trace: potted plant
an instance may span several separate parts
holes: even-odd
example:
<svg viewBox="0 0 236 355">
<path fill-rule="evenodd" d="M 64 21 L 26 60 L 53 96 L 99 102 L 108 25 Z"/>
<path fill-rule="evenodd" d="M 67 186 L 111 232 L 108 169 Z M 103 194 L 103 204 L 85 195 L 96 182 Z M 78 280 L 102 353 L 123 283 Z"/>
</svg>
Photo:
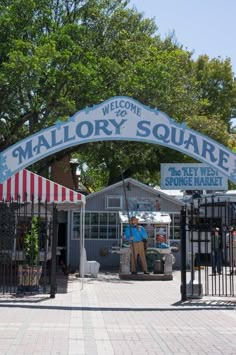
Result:
<svg viewBox="0 0 236 355">
<path fill-rule="evenodd" d="M 39 287 L 39 282 L 42 272 L 42 267 L 39 263 L 39 220 L 37 216 L 33 216 L 30 227 L 24 236 L 24 260 L 23 264 L 18 266 L 18 292 L 37 292 Z"/>
</svg>

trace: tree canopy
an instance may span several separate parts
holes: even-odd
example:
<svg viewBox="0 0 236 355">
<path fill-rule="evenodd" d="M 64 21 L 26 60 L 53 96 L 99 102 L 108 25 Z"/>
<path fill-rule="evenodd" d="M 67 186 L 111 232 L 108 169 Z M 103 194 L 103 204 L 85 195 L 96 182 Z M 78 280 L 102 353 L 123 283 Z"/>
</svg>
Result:
<svg viewBox="0 0 236 355">
<path fill-rule="evenodd" d="M 158 34 L 158 24 L 137 11 L 128 7 L 129 0 L 4 0 L 0 5 L 0 151 L 29 135 L 53 124 L 58 120 L 65 120 L 79 110 L 91 105 L 99 103 L 113 96 L 124 95 L 132 97 L 144 104 L 163 111 L 178 122 L 186 122 L 191 127 L 226 145 L 232 146 L 232 138 L 229 134 L 229 122 L 236 105 L 236 89 L 230 59 L 222 60 L 220 58 L 210 59 L 204 54 L 194 61 L 191 52 L 183 49 L 173 36 L 169 36 L 162 40 Z M 96 190 L 112 182 L 119 173 L 118 166 L 147 183 L 158 183 L 161 162 L 173 162 L 188 161 L 190 158 L 166 148 L 141 143 L 121 142 L 101 142 L 74 147 L 71 151 L 79 160 L 84 171 L 83 178 L 91 190 Z M 44 164 L 51 164 L 48 159 Z"/>
</svg>

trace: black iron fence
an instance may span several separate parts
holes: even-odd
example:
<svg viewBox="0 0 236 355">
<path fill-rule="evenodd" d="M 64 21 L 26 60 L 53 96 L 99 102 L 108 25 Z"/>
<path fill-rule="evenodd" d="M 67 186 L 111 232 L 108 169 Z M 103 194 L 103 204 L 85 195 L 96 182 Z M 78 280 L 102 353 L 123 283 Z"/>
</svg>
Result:
<svg viewBox="0 0 236 355">
<path fill-rule="evenodd" d="M 236 290 L 236 215 L 235 204 L 230 201 L 222 200 L 216 197 L 208 197 L 201 199 L 193 200 L 191 204 L 182 209 L 181 214 L 181 241 L 182 248 L 181 261 L 182 265 L 181 270 L 181 288 L 182 300 L 189 298 L 196 298 L 204 296 L 235 296 Z"/>
<path fill-rule="evenodd" d="M 0 202 L 0 294 L 14 294 L 18 295 L 39 292 L 50 293 L 51 297 L 55 297 L 56 289 L 56 247 L 57 243 L 56 206 L 39 200 L 30 202 L 21 202 L 20 196 L 17 201 L 13 200 L 9 202 L 3 201 Z"/>
</svg>

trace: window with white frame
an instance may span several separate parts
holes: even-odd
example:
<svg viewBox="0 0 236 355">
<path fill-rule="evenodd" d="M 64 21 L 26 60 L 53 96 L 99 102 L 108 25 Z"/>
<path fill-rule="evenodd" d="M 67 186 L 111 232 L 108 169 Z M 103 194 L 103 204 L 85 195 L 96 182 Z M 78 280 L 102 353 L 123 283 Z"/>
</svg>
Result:
<svg viewBox="0 0 236 355">
<path fill-rule="evenodd" d="M 123 197 L 119 195 L 109 195 L 105 197 L 105 208 L 108 209 L 115 209 L 117 210 L 122 209 L 123 203 Z"/>
<path fill-rule="evenodd" d="M 119 239 L 121 231 L 119 215 L 118 212 L 112 211 L 108 212 L 99 212 L 92 211 L 88 212 L 85 212 L 85 239 Z M 180 239 L 180 212 L 170 212 L 171 219 L 170 230 L 170 239 Z M 73 212 L 73 232 L 72 239 L 80 239 L 80 212 Z"/>
<path fill-rule="evenodd" d="M 85 212 L 85 239 L 120 239 L 120 223 L 119 216 L 117 212 Z M 80 214 L 77 212 L 73 212 L 73 239 L 79 239 L 80 223 Z"/>
<path fill-rule="evenodd" d="M 180 239 L 180 213 L 178 212 L 170 212 L 171 219 L 170 230 L 170 239 Z"/>
</svg>

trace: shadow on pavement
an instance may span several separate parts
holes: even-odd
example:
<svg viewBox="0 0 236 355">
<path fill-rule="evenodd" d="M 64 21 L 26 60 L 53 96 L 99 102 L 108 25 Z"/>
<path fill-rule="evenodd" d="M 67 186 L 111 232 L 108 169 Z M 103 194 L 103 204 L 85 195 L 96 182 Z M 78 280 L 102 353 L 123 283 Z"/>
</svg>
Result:
<svg viewBox="0 0 236 355">
<path fill-rule="evenodd" d="M 33 305 L 36 303 L 32 301 L 32 304 L 22 304 L 22 302 L 18 304 L 16 302 L 12 303 L 4 303 L 0 302 L 0 308 L 15 308 L 38 309 L 57 310 L 80 311 L 90 311 L 95 312 L 93 311 L 104 312 L 163 312 L 194 311 L 205 310 L 209 311 L 218 310 L 235 310 L 236 306 L 213 306 L 215 307 L 209 306 L 208 308 L 204 307 L 172 307 L 174 306 L 166 307 L 161 307 L 153 308 L 146 307 L 148 308 L 142 307 L 143 308 L 137 307 L 104 307 L 72 306 L 50 305 Z M 29 303 L 31 302 L 26 302 Z"/>
<path fill-rule="evenodd" d="M 194 307 L 198 309 L 200 308 L 203 309 L 209 308 L 216 309 L 228 308 L 232 309 L 236 308 L 236 300 L 220 299 L 212 299 L 206 298 L 208 299 L 190 299 L 186 301 L 179 301 L 173 304 L 174 307 L 180 307 L 184 308 L 185 307 L 192 308 Z"/>
</svg>

